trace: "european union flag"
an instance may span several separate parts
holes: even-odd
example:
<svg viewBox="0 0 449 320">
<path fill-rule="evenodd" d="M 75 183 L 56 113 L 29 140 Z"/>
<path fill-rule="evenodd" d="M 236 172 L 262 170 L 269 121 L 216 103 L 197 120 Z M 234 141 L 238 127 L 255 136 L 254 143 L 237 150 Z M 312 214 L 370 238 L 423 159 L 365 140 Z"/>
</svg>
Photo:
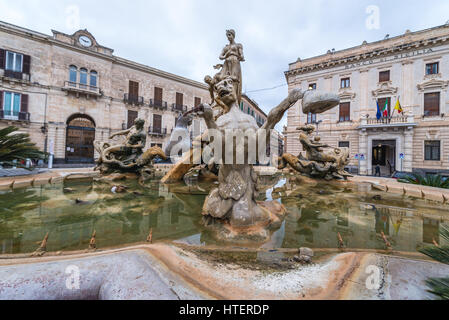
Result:
<svg viewBox="0 0 449 320">
<path fill-rule="evenodd" d="M 382 113 L 380 109 L 378 101 L 376 101 L 377 105 L 377 116 L 376 114 L 377 120 L 380 120 L 382 117 Z"/>
</svg>

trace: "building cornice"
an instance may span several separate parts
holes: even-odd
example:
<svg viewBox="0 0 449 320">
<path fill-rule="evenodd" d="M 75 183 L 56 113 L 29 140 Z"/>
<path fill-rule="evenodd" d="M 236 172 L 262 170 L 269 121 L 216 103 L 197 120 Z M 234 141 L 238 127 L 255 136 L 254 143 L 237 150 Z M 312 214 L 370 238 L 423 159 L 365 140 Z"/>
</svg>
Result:
<svg viewBox="0 0 449 320">
<path fill-rule="evenodd" d="M 40 41 L 50 45 L 54 45 L 83 54 L 92 56 L 132 69 L 148 73 L 157 76 L 178 82 L 205 90 L 209 90 L 206 84 L 180 76 L 148 66 L 122 58 L 117 56 L 104 54 L 104 53 L 97 52 L 57 40 L 52 36 L 41 33 L 0 21 L 0 31 L 17 35 L 21 37 L 36 41 Z"/>
<path fill-rule="evenodd" d="M 410 32 L 400 36 L 375 42 L 369 44 L 365 43 L 360 46 L 334 52 L 328 52 L 327 54 L 314 57 L 303 60 L 298 59 L 298 61 L 290 64 L 290 70 L 285 72 L 286 79 L 292 76 L 333 68 L 340 66 L 368 61 L 375 58 L 380 58 L 399 53 L 405 53 L 432 47 L 438 44 L 448 43 L 449 39 L 449 25 L 441 26 L 412 33 Z M 440 31 L 441 34 L 435 36 L 435 31 Z M 418 39 L 419 35 L 422 38 Z"/>
</svg>

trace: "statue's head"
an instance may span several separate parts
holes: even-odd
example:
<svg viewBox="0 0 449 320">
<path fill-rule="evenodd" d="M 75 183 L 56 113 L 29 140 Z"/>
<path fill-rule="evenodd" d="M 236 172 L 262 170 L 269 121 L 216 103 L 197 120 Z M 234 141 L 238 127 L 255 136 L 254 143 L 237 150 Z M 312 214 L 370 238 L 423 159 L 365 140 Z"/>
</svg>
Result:
<svg viewBox="0 0 449 320">
<path fill-rule="evenodd" d="M 185 128 L 189 127 L 192 123 L 193 119 L 192 115 L 188 114 L 190 115 L 183 116 L 185 115 L 180 115 L 176 122 L 176 128 Z"/>
<path fill-rule="evenodd" d="M 140 119 L 136 119 L 134 123 L 135 127 L 140 130 L 141 129 L 143 128 L 145 124 L 145 120 Z"/>
<path fill-rule="evenodd" d="M 230 106 L 237 101 L 237 96 L 236 87 L 234 84 L 234 80 L 229 76 L 228 76 L 223 79 L 217 83 L 215 84 L 214 89 L 217 94 L 219 99 L 225 104 L 228 106 Z"/>
<path fill-rule="evenodd" d="M 235 39 L 235 34 L 236 36 L 235 30 L 231 29 L 230 30 L 226 30 L 226 35 L 229 41 L 231 41 Z"/>
</svg>

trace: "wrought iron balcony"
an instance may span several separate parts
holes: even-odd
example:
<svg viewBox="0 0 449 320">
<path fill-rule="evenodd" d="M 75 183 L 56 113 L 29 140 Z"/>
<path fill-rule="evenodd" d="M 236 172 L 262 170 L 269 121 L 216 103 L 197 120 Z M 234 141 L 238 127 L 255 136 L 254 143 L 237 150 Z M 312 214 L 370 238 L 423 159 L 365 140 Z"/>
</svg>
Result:
<svg viewBox="0 0 449 320">
<path fill-rule="evenodd" d="M 167 135 L 167 128 L 152 127 L 150 126 L 148 130 L 148 134 L 152 136 L 158 136 L 162 137 Z"/>
<path fill-rule="evenodd" d="M 144 104 L 144 98 L 140 96 L 133 95 L 126 93 L 124 95 L 124 102 L 128 104 L 140 106 Z"/>
<path fill-rule="evenodd" d="M 10 70 L 4 70 L 3 75 L 3 77 L 14 79 L 21 81 L 30 81 L 30 74 L 27 74 L 22 72 L 18 72 Z"/>
<path fill-rule="evenodd" d="M 149 106 L 155 108 L 162 110 L 167 110 L 168 108 L 168 104 L 167 102 L 153 99 L 150 99 L 150 103 Z"/>
<path fill-rule="evenodd" d="M 30 113 L 25 112 L 21 112 L 11 111 L 0 110 L 0 119 L 18 121 L 22 121 L 29 122 L 30 120 Z"/>
<path fill-rule="evenodd" d="M 365 128 L 388 127 L 401 127 L 416 126 L 415 120 L 413 115 L 399 115 L 401 116 L 387 117 L 383 117 L 379 119 L 376 118 L 364 117 L 361 119 L 360 126 L 361 129 Z"/>
<path fill-rule="evenodd" d="M 175 103 L 172 106 L 172 111 L 177 112 L 187 112 L 187 106 L 183 105 L 179 105 Z"/>
<path fill-rule="evenodd" d="M 61 90 L 68 92 L 72 92 L 79 96 L 79 94 L 84 94 L 88 96 L 93 96 L 97 97 L 101 96 L 100 89 L 100 88 L 93 86 L 88 85 L 69 81 L 65 81 L 64 86 Z"/>
</svg>

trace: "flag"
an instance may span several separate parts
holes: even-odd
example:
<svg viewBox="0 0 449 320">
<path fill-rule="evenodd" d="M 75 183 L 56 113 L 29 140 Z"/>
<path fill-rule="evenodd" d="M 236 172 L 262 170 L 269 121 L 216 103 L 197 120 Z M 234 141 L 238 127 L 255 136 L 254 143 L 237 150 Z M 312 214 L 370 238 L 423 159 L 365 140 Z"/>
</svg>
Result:
<svg viewBox="0 0 449 320">
<path fill-rule="evenodd" d="M 376 114 L 377 120 L 380 120 L 382 118 L 382 114 L 380 109 L 378 100 L 376 101 L 377 107 L 377 116 Z"/>
<path fill-rule="evenodd" d="M 387 118 L 389 116 L 388 111 L 388 99 L 387 97 L 385 104 L 383 108 L 383 112 L 382 113 L 383 117 Z"/>
<path fill-rule="evenodd" d="M 395 110 L 397 110 L 399 114 L 403 113 L 403 110 L 401 105 L 400 102 L 399 98 L 398 97 L 397 102 L 395 108 Z"/>
</svg>

